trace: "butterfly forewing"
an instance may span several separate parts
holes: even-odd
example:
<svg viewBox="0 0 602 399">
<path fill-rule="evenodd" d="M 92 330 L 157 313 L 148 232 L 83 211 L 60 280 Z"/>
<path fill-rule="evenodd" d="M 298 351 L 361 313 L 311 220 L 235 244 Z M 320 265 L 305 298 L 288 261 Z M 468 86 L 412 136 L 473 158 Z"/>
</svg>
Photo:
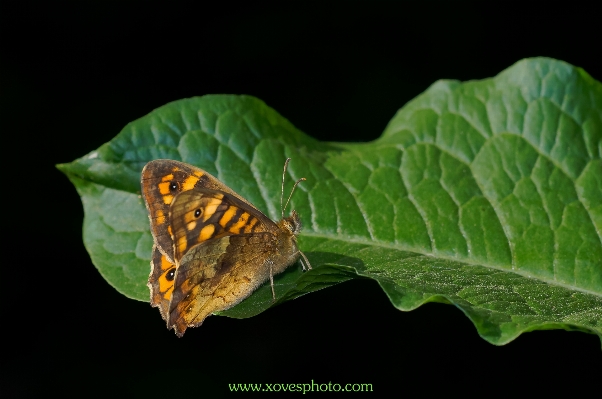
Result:
<svg viewBox="0 0 602 399">
<path fill-rule="evenodd" d="M 196 184 L 204 185 L 203 181 L 208 179 L 205 173 L 199 169 L 194 169 L 189 166 L 174 161 L 166 162 L 155 162 L 148 163 L 143 170 L 141 183 L 143 196 L 144 197 L 149 214 L 151 229 L 156 245 L 160 252 L 166 255 L 169 262 L 174 263 L 173 246 L 169 230 L 170 230 L 168 217 L 170 205 L 177 194 L 181 192 L 194 188 Z"/>
<path fill-rule="evenodd" d="M 156 246 L 167 258 L 169 262 L 176 263 L 173 252 L 173 245 L 170 230 L 174 229 L 170 225 L 168 216 L 171 204 L 178 194 L 196 188 L 204 188 L 224 192 L 236 198 L 241 202 L 251 207 L 253 206 L 213 176 L 203 170 L 181 162 L 170 160 L 155 160 L 146 164 L 142 172 L 141 183 L 142 193 L 149 215 L 151 230 Z"/>
<path fill-rule="evenodd" d="M 172 237 L 174 248 L 174 257 L 177 264 L 191 247 L 213 239 L 217 239 L 229 235 L 248 234 L 268 231 L 275 233 L 278 229 L 276 225 L 257 210 L 226 193 L 210 189 L 196 188 L 192 190 L 180 193 L 175 199 L 171 208 L 169 217 L 172 227 Z"/>
</svg>

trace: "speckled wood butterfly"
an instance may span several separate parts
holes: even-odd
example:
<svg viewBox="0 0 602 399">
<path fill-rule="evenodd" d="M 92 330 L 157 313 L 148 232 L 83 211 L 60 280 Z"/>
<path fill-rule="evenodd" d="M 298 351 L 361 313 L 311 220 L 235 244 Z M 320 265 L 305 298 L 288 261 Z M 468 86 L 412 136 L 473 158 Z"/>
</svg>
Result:
<svg viewBox="0 0 602 399">
<path fill-rule="evenodd" d="M 182 337 L 187 327 L 197 327 L 212 313 L 228 309 L 239 303 L 266 281 L 270 280 L 274 300 L 273 276 L 283 271 L 302 257 L 303 269 L 312 269 L 305 255 L 298 249 L 297 236 L 301 229 L 300 217 L 294 210 L 289 217 L 285 217 L 281 197 L 282 219 L 277 223 L 271 220 L 249 202 L 210 174 L 196 167 L 177 161 L 161 159 L 149 162 L 143 169 L 141 180 L 142 192 L 149 215 L 151 230 L 154 240 L 151 264 L 151 271 L 148 282 L 152 306 L 158 307 L 169 329 L 173 328 L 178 336 Z M 284 165 L 283 184 L 287 166 L 290 159 Z M 306 179 L 299 179 L 293 188 L 301 181 Z"/>
</svg>

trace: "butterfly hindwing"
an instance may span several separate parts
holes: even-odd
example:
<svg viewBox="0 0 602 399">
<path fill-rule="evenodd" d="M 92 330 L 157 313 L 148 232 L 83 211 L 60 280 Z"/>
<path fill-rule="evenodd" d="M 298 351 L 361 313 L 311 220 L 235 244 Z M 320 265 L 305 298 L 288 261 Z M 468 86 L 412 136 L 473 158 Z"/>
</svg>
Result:
<svg viewBox="0 0 602 399">
<path fill-rule="evenodd" d="M 249 296 L 256 288 L 270 277 L 270 257 L 277 247 L 277 236 L 268 232 L 261 232 L 226 236 L 193 247 L 183 257 L 178 269 L 169 312 L 168 327 L 173 327 L 180 337 L 187 327 L 199 326 L 212 313 L 230 308 Z"/>
<path fill-rule="evenodd" d="M 169 309 L 169 305 L 172 295 L 175 276 L 176 266 L 168 261 L 165 255 L 161 253 L 157 247 L 153 246 L 151 263 L 152 267 L 151 273 L 147 284 L 151 293 L 151 306 L 158 307 L 163 318 L 166 322 Z"/>
</svg>

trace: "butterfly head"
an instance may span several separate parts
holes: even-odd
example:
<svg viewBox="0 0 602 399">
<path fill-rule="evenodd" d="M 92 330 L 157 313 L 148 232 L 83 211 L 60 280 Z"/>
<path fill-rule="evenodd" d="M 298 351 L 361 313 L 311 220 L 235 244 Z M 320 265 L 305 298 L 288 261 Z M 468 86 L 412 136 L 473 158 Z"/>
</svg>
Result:
<svg viewBox="0 0 602 399">
<path fill-rule="evenodd" d="M 292 235 L 297 236 L 300 232 L 302 228 L 301 221 L 297 212 L 293 210 L 290 216 L 282 219 L 278 224 L 280 228 L 290 232 Z"/>
<path fill-rule="evenodd" d="M 312 268 L 309 261 L 303 252 L 298 249 L 297 242 L 297 235 L 301 232 L 302 226 L 298 213 L 294 210 L 293 210 L 290 216 L 282 219 L 277 223 L 280 229 L 290 234 L 290 239 L 283 241 L 283 245 L 289 250 L 281 250 L 281 252 L 291 254 L 288 261 L 284 262 L 287 266 L 297 261 L 300 257 L 304 258 L 301 262 L 304 272 Z"/>
</svg>

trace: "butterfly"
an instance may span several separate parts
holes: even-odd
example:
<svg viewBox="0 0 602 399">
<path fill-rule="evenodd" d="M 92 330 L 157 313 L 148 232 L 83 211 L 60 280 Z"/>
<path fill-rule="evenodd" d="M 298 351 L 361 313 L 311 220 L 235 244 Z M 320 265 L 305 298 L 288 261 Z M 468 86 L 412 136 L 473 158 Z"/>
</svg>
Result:
<svg viewBox="0 0 602 399">
<path fill-rule="evenodd" d="M 271 220 L 249 202 L 210 174 L 194 166 L 173 160 L 160 159 L 146 163 L 141 176 L 141 190 L 149 215 L 151 231 L 154 242 L 151 259 L 151 271 L 148 282 L 151 306 L 158 308 L 169 329 L 173 329 L 180 338 L 187 328 L 199 326 L 212 313 L 228 309 L 239 303 L 269 279 L 275 301 L 273 277 L 302 258 L 303 270 L 311 269 L 308 259 L 298 248 L 297 237 L 301 229 L 301 223 L 298 213 L 294 209 L 289 217 L 284 217 L 284 212 L 295 188 L 304 178 L 297 180 L 285 206 L 282 207 L 284 179 L 289 159 L 284 164 L 281 201 L 282 219 L 277 222 Z"/>
</svg>

